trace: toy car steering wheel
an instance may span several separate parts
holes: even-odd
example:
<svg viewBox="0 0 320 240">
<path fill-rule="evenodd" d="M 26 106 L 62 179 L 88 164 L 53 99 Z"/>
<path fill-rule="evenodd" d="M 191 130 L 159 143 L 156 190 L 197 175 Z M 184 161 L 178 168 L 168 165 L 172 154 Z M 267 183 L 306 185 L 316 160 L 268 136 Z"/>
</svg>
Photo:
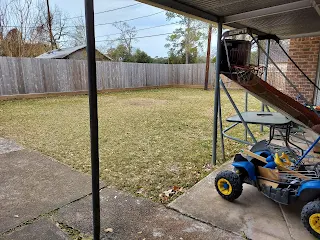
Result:
<svg viewBox="0 0 320 240">
<path fill-rule="evenodd" d="M 288 155 L 284 153 L 282 153 L 280 157 L 279 157 L 278 153 L 275 153 L 275 158 L 274 160 L 277 166 L 281 166 L 283 167 L 287 166 L 291 166 L 291 161 L 289 159 Z"/>
</svg>

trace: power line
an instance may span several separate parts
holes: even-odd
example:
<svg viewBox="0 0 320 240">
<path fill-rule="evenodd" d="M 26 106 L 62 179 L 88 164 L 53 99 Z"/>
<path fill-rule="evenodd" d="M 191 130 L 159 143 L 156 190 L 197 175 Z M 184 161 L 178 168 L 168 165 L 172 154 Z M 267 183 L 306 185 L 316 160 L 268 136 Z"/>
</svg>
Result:
<svg viewBox="0 0 320 240">
<path fill-rule="evenodd" d="M 161 13 L 165 11 L 161 11 L 151 14 L 138 17 L 124 20 L 111 22 L 96 24 L 95 26 L 111 25 L 115 23 L 124 22 L 132 21 L 138 19 L 140 19 L 150 17 Z M 20 26 L 0 26 L 2 27 L 13 28 L 17 28 Z M 65 26 L 65 28 L 77 27 L 79 27 L 75 25 L 71 25 L 69 26 Z M 36 28 L 38 27 L 32 26 L 23 26 L 26 28 Z"/>
<path fill-rule="evenodd" d="M 169 32 L 171 33 L 166 33 L 151 35 L 141 36 L 130 38 L 133 39 L 137 39 L 153 37 L 167 35 L 175 33 L 173 32 Z M 94 42 L 113 42 L 122 40 L 118 38 L 117 38 L 115 39 L 108 39 L 96 41 Z M 161 25 L 153 27 L 149 27 L 148 29 L 157 27 L 161 26 L 177 24 L 178 23 L 171 23 L 173 24 L 169 24 Z M 64 40 L 62 41 L 57 41 L 60 43 L 70 41 L 68 40 Z M 202 27 L 204 28 L 198 28 L 201 29 L 206 29 L 206 27 Z M 112 35 L 116 35 L 114 34 L 109 34 Z M 147 29 L 146 27 L 145 29 Z M 141 28 L 140 30 L 142 30 Z"/>
<path fill-rule="evenodd" d="M 179 22 L 174 22 L 176 23 L 172 23 L 155 26 L 151 27 L 144 28 L 134 30 L 136 31 L 141 31 L 145 30 L 152 29 L 165 26 L 174 25 L 179 24 Z M 119 33 L 109 34 L 104 35 L 96 36 L 96 38 L 110 36 L 118 35 L 121 34 L 120 31 Z"/>
<path fill-rule="evenodd" d="M 169 32 L 171 33 L 167 33 L 152 35 L 144 36 L 130 38 L 133 39 L 146 38 L 150 37 L 159 36 L 172 34 L 175 32 Z M 117 41 L 122 40 L 118 38 L 116 39 L 108 40 L 110 39 L 96 41 L 96 42 L 111 41 Z M 205 28 L 198 28 L 201 29 L 207 29 Z M 154 27 L 149 27 L 152 28 Z"/>
<path fill-rule="evenodd" d="M 170 32 L 170 33 L 157 34 L 153 35 L 142 36 L 131 38 L 134 39 L 148 38 L 153 37 L 160 36 L 172 34 L 174 32 Z M 100 40 L 95 42 L 98 42 L 113 41 L 118 41 L 121 39 L 114 39 L 112 40 Z"/>
<path fill-rule="evenodd" d="M 165 11 L 159 11 L 161 12 L 157 12 L 149 15 L 146 15 L 138 17 L 125 20 L 118 21 L 105 23 L 97 24 L 95 26 L 110 25 L 115 24 L 113 23 L 125 22 L 132 21 L 138 19 L 144 18 L 156 15 L 161 13 Z M 77 27 L 75 26 L 70 26 L 73 27 Z"/>
<path fill-rule="evenodd" d="M 151 37 L 160 36 L 172 34 L 175 32 L 169 32 L 171 33 L 167 33 L 159 34 L 151 35 L 136 37 L 130 38 L 133 39 L 147 38 Z M 105 41 L 110 42 L 122 40 L 118 38 L 116 39 L 112 39 L 110 40 L 108 39 L 96 41 L 94 42 L 107 42 Z M 198 28 L 201 29 L 206 29 L 206 27 L 202 28 Z M 149 27 L 152 28 L 154 27 Z M 63 42 L 65 42 L 64 40 Z"/>
<path fill-rule="evenodd" d="M 142 4 L 140 3 L 137 3 L 133 4 L 125 6 L 112 9 L 99 12 L 95 12 L 95 16 L 96 15 L 100 14 L 114 11 L 130 7 Z M 67 18 L 64 18 L 64 20 L 72 19 L 76 18 L 85 17 L 82 15 L 79 16 Z"/>
<path fill-rule="evenodd" d="M 148 38 L 152 37 L 161 36 L 172 34 L 174 32 L 169 32 L 171 33 L 165 33 L 152 35 L 140 36 L 132 38 L 130 39 L 135 39 Z M 98 42 L 112 42 L 122 40 L 118 38 L 116 39 L 110 39 L 95 41 Z M 64 40 L 62 41 L 57 41 L 60 43 L 67 42 L 70 40 Z"/>
</svg>

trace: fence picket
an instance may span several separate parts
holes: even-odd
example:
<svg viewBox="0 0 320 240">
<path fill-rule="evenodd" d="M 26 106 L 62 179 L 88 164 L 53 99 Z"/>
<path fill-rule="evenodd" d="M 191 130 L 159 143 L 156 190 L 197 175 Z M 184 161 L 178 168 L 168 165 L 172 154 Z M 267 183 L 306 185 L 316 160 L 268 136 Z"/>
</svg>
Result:
<svg viewBox="0 0 320 240">
<path fill-rule="evenodd" d="M 48 59 L 24 58 L 0 57 L 0 96 L 20 94 L 38 93 L 83 91 L 88 89 L 87 84 L 87 62 L 83 60 L 68 60 Z M 131 88 L 151 86 L 180 85 L 202 85 L 204 82 L 205 68 L 205 64 L 157 64 L 135 63 L 113 62 L 99 62 L 97 64 L 97 85 L 99 90 L 123 88 Z M 215 76 L 214 64 L 211 64 L 210 68 L 209 83 L 212 84 Z"/>
</svg>

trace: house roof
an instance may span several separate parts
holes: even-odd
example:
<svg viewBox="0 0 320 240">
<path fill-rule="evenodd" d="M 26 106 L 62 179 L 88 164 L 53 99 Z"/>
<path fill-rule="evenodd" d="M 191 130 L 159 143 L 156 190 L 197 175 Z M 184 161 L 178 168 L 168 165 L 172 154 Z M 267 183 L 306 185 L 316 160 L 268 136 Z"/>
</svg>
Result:
<svg viewBox="0 0 320 240">
<path fill-rule="evenodd" d="M 79 45 L 81 46 L 72 47 L 68 48 L 56 49 L 49 51 L 38 56 L 36 58 L 56 59 L 63 59 L 75 52 L 83 49 L 86 48 L 86 45 Z M 110 57 L 104 54 L 102 55 L 106 56 L 109 60 L 113 60 Z M 100 53 L 102 54 L 101 51 Z"/>
<path fill-rule="evenodd" d="M 240 28 L 249 27 L 263 33 L 276 35 L 282 39 L 286 39 L 294 37 L 314 36 L 320 35 L 320 0 L 232 0 L 227 1 L 217 0 L 137 0 L 142 2 L 179 13 L 195 17 L 199 19 L 215 22 L 221 21 L 224 25 L 236 28 Z"/>
</svg>

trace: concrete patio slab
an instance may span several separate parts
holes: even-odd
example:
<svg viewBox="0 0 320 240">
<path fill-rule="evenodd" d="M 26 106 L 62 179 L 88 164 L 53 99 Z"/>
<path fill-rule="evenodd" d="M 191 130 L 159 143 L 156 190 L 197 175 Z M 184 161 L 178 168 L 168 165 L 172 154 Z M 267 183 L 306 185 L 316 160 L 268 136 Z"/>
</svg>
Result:
<svg viewBox="0 0 320 240">
<path fill-rule="evenodd" d="M 0 137 L 0 154 L 8 153 L 11 152 L 21 150 L 23 149 L 23 147 L 19 145 L 12 140 L 10 140 L 3 138 Z"/>
<path fill-rule="evenodd" d="M 29 225 L 26 225 L 17 230 L 16 231 L 6 235 L 0 236 L 0 240 L 64 240 L 71 239 L 66 234 L 51 221 L 47 219 L 43 219 L 36 221 Z"/>
<path fill-rule="evenodd" d="M 289 231 L 293 239 L 298 240 L 302 239 L 305 240 L 315 240 L 316 238 L 311 235 L 304 227 L 300 219 L 300 214 L 303 207 L 305 203 L 301 202 L 300 202 L 295 203 L 295 204 L 287 206 L 283 205 L 280 205 L 281 208 L 289 229 Z"/>
<path fill-rule="evenodd" d="M 26 221 L 37 217 L 41 214 L 49 212 L 86 195 L 91 192 L 91 180 L 90 176 L 76 171 L 67 166 L 60 163 L 51 158 L 36 152 L 27 150 L 21 150 L 8 152 L 0 155 L 0 234 L 13 228 Z"/>
<path fill-rule="evenodd" d="M 249 185 L 244 184 L 244 189 L 242 194 L 237 200 L 232 203 L 222 199 L 215 190 L 214 181 L 216 175 L 220 170 L 230 169 L 230 162 L 225 164 L 219 169 L 215 171 L 173 202 L 168 206 L 182 213 L 211 224 L 220 228 L 239 233 L 243 233 L 248 237 L 252 239 L 281 239 L 285 240 L 290 239 L 310 239 L 310 234 L 300 225 L 295 222 L 301 220 L 295 215 L 289 216 L 292 228 L 298 228 L 290 232 L 279 205 L 264 196 L 255 188 Z"/>
<path fill-rule="evenodd" d="M 173 210 L 167 208 L 160 204 L 155 203 L 147 199 L 133 197 L 125 193 L 111 189 L 103 189 L 101 192 L 101 229 L 102 239 L 179 239 L 207 240 L 222 239 L 229 239 L 231 240 L 242 239 L 240 236 L 200 222 L 185 216 Z M 89 196 L 62 208 L 54 215 L 55 221 L 62 222 L 68 226 L 76 229 L 85 234 L 92 234 L 91 196 Z"/>
</svg>

